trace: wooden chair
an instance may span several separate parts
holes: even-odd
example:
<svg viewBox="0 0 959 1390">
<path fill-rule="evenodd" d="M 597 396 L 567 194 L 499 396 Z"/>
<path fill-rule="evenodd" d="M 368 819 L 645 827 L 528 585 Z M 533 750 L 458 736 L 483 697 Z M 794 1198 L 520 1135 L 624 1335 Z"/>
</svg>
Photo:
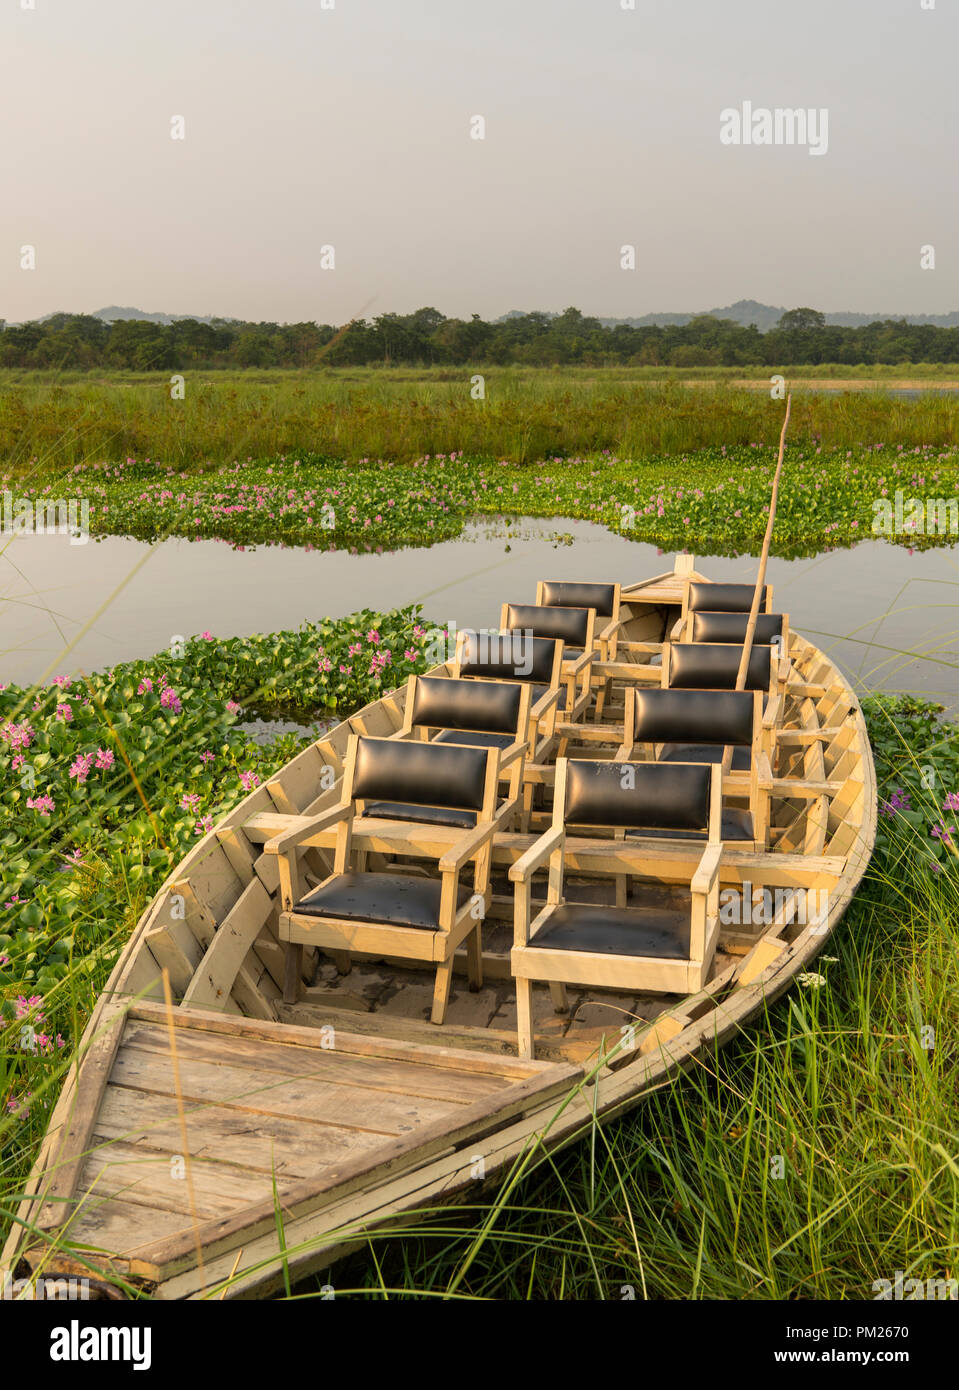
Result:
<svg viewBox="0 0 959 1390">
<path fill-rule="evenodd" d="M 530 715 L 532 687 L 530 682 L 511 682 L 413 675 L 408 682 L 404 723 L 393 739 L 415 738 L 435 743 L 498 749 L 500 775 L 508 780 L 508 798 L 496 809 L 495 818 L 500 829 L 507 829 L 522 810 L 523 776 L 526 756 L 531 740 Z"/>
<path fill-rule="evenodd" d="M 769 830 L 769 793 L 763 784 L 769 760 L 765 756 L 768 736 L 760 691 L 665 689 L 628 687 L 626 693 L 624 740 L 616 756 L 621 761 L 643 755 L 666 764 L 690 762 L 721 763 L 725 747 L 733 747 L 732 767 L 722 789 L 732 798 L 748 802 L 748 808 L 724 805 L 721 828 L 723 841 L 736 841 L 739 848 L 766 848 Z"/>
<path fill-rule="evenodd" d="M 558 760 L 552 825 L 509 870 L 515 889 L 514 943 L 510 963 L 516 983 L 519 1056 L 533 1058 L 532 982 L 549 982 L 555 1008 L 565 1009 L 565 984 L 682 994 L 700 989 L 707 980 L 719 933 L 718 901 L 722 846 L 720 836 L 721 770 L 717 765 Z M 644 834 L 651 830 L 696 833 L 705 844 L 687 891 L 674 889 L 671 902 L 637 906 L 568 902 L 564 892 L 564 850 L 569 826 L 612 826 Z M 648 868 L 649 848 L 624 837 L 609 844 L 614 876 L 640 875 Z M 534 872 L 549 865 L 547 903 L 531 921 L 531 889 Z"/>
<path fill-rule="evenodd" d="M 539 581 L 537 588 L 536 605 L 548 607 L 580 607 L 593 609 L 602 625 L 594 639 L 598 660 L 603 662 L 618 661 L 618 649 L 623 627 L 620 616 L 621 598 L 621 587 L 618 582 L 608 583 L 568 581 Z M 595 718 L 600 720 L 611 683 L 607 676 L 594 677 L 591 681 L 596 691 Z"/>
<path fill-rule="evenodd" d="M 591 692 L 590 669 L 597 655 L 594 648 L 595 638 L 596 612 L 592 608 L 528 605 L 503 603 L 500 626 L 505 632 L 526 634 L 531 637 L 561 639 L 563 643 L 563 676 L 566 688 L 565 706 L 561 706 L 567 721 L 576 721 L 590 705 Z"/>
<path fill-rule="evenodd" d="M 281 906 L 278 935 L 287 945 L 284 1000 L 296 1002 L 304 944 L 330 952 L 341 970 L 348 969 L 353 951 L 435 963 L 436 971 L 431 1020 L 438 1025 L 445 1018 L 454 953 L 465 939 L 470 987 L 476 991 L 482 984 L 481 926 L 491 898 L 490 877 L 500 759 L 498 749 L 350 736 L 340 803 L 267 842 L 264 850 L 279 855 Z M 367 873 L 365 852 L 353 842 L 386 809 L 401 805 L 410 812 L 407 841 L 392 839 L 393 855 L 436 859 L 438 872 L 426 877 L 400 873 Z M 336 837 L 333 873 L 311 891 L 303 893 L 296 851 L 335 825 Z M 417 810 L 431 813 L 425 823 L 459 827 L 463 834 L 451 845 L 448 836 L 430 843 Z M 473 863 L 473 887 L 460 884 L 461 870 Z M 445 818 L 436 820 L 437 808 Z"/>
<path fill-rule="evenodd" d="M 565 701 L 566 691 L 562 683 L 563 639 L 543 638 L 525 638 L 516 633 L 498 632 L 474 632 L 463 630 L 458 633 L 451 671 L 452 678 L 476 681 L 516 681 L 530 684 L 531 689 L 528 759 L 533 762 L 544 762 L 555 748 L 555 730 L 557 710 Z"/>
</svg>

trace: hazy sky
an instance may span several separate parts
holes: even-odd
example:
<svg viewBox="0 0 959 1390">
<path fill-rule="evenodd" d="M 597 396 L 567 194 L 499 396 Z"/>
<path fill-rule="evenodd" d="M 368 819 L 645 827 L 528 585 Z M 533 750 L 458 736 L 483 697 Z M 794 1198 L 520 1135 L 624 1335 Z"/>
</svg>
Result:
<svg viewBox="0 0 959 1390">
<path fill-rule="evenodd" d="M 606 317 L 701 309 L 745 298 L 832 310 L 938 312 L 959 309 L 959 0 L 820 0 L 637 0 L 630 11 L 618 0 L 337 0 L 330 10 L 319 0 L 32 0 L 0 0 L 0 316 L 16 322 L 55 310 L 91 311 L 108 304 L 255 319 L 345 321 L 348 317 L 432 305 L 449 315 L 577 307 Z M 828 151 L 817 158 L 806 147 L 722 145 L 719 112 L 747 100 L 755 107 L 827 108 Z M 636 245 L 636 270 L 620 269 L 620 247 Z M 320 246 L 335 246 L 335 270 L 320 270 Z M 935 246 L 936 269 L 920 269 L 920 247 Z M 36 270 L 19 268 L 24 245 L 36 247 Z M 474 115 L 486 119 L 486 139 L 469 138 Z M 185 140 L 170 139 L 173 116 L 185 118 Z"/>
</svg>

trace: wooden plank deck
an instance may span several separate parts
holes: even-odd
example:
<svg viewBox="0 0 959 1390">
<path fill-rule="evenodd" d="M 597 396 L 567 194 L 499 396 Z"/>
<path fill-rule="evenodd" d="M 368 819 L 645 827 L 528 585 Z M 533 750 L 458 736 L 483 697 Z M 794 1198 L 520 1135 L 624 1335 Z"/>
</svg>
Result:
<svg viewBox="0 0 959 1390">
<path fill-rule="evenodd" d="M 456 1147 L 457 1136 L 475 1136 L 577 1083 L 578 1068 L 416 1042 L 351 1034 L 339 1027 L 317 1030 L 192 1010 L 173 1010 L 175 1052 L 171 1047 L 171 1019 L 162 1006 L 142 1002 L 130 1009 L 104 1075 L 90 1137 L 82 1153 L 72 1156 L 80 1175 L 69 1201 L 48 1209 L 47 1229 L 53 1226 L 77 1249 L 109 1248 L 115 1262 L 149 1258 L 149 1250 L 161 1250 L 164 1263 L 215 1232 L 242 1231 L 248 1219 L 263 1225 L 277 1200 L 298 1208 L 355 1180 L 375 1182 L 378 1167 L 415 1166 L 421 1139 L 425 1156 Z"/>
</svg>

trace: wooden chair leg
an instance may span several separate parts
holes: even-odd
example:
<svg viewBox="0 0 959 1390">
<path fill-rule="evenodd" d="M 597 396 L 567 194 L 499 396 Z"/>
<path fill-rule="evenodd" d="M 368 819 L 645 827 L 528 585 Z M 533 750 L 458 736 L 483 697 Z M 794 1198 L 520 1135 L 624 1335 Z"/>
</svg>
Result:
<svg viewBox="0 0 959 1390">
<path fill-rule="evenodd" d="M 468 936 L 466 942 L 468 979 L 470 992 L 476 992 L 481 989 L 483 982 L 482 949 L 481 924 L 478 923 L 476 927 Z"/>
<path fill-rule="evenodd" d="M 608 685 L 609 681 L 603 681 L 599 686 L 597 692 L 594 717 L 595 722 L 602 722 L 602 715 L 607 696 Z"/>
<path fill-rule="evenodd" d="M 449 997 L 452 969 L 452 960 L 440 963 L 437 969 L 434 988 L 431 1016 L 431 1024 L 440 1025 L 444 1022 Z"/>
<path fill-rule="evenodd" d="M 291 941 L 286 944 L 283 999 L 285 1004 L 295 1004 L 299 996 L 303 954 L 303 944 Z"/>
<path fill-rule="evenodd" d="M 518 1051 L 520 1059 L 533 1061 L 534 1047 L 532 1020 L 532 982 L 525 978 L 516 978 L 517 1029 Z"/>
<path fill-rule="evenodd" d="M 523 798 L 523 806 L 521 820 L 521 833 L 528 834 L 529 830 L 532 811 L 533 789 L 533 784 L 529 783 L 524 787 Z"/>
<path fill-rule="evenodd" d="M 352 961 L 350 953 L 346 951 L 334 950 L 329 951 L 337 970 L 340 975 L 346 975 L 350 973 L 352 966 Z"/>
<path fill-rule="evenodd" d="M 554 1011 L 559 1014 L 563 1014 L 568 1013 L 569 1007 L 565 983 L 561 982 L 551 981 L 549 985 Z"/>
</svg>

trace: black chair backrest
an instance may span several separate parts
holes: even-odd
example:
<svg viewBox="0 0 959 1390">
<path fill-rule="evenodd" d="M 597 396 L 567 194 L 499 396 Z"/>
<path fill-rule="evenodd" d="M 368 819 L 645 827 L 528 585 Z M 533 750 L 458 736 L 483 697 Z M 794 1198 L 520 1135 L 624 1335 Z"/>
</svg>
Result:
<svg viewBox="0 0 959 1390">
<path fill-rule="evenodd" d="M 709 690 L 735 690 L 738 672 L 743 652 L 743 645 L 709 643 L 674 643 L 670 649 L 669 664 L 669 685 L 670 689 Z M 745 685 L 746 690 L 768 690 L 771 678 L 771 647 L 767 645 L 753 645 L 750 652 Z"/>
<path fill-rule="evenodd" d="M 598 616 L 609 617 L 613 615 L 616 591 L 615 584 L 592 582 L 560 581 L 543 581 L 542 588 L 543 606 L 556 607 L 593 608 Z"/>
<path fill-rule="evenodd" d="M 730 583 L 691 582 L 689 586 L 688 609 L 692 611 L 706 610 L 714 612 L 724 612 L 749 613 L 752 603 L 756 586 L 750 584 Z M 760 611 L 765 611 L 768 589 L 764 586 L 760 604 Z"/>
<path fill-rule="evenodd" d="M 551 682 L 556 654 L 557 642 L 554 638 L 529 637 L 519 632 L 504 632 L 486 633 L 468 632 L 459 652 L 459 670 L 461 676 L 530 681 L 547 685 Z"/>
<path fill-rule="evenodd" d="M 507 604 L 505 627 L 510 631 L 528 631 L 541 638 L 561 638 L 568 646 L 581 649 L 585 647 L 589 630 L 589 608 Z"/>
<path fill-rule="evenodd" d="M 713 745 L 750 746 L 753 740 L 754 696 L 752 692 L 731 690 L 644 689 L 637 688 L 635 692 L 634 719 L 634 740 L 643 743 L 681 743 Z"/>
<path fill-rule="evenodd" d="M 567 789 L 564 819 L 566 824 L 594 825 L 691 831 L 708 831 L 712 769 L 709 765 L 692 763 L 620 763 L 576 759 L 567 764 Z"/>
<path fill-rule="evenodd" d="M 352 788 L 353 800 L 372 800 L 478 811 L 483 807 L 488 755 L 488 750 L 461 745 L 400 741 L 361 737 L 358 741 Z"/>
<path fill-rule="evenodd" d="M 523 687 L 515 683 L 420 676 L 416 680 L 412 722 L 413 727 L 437 728 L 501 734 L 518 734 Z"/>
<path fill-rule="evenodd" d="M 697 610 L 693 612 L 690 637 L 691 642 L 720 643 L 743 643 L 748 622 L 748 613 L 738 613 Z M 754 641 L 761 644 L 769 644 L 776 637 L 782 638 L 783 632 L 783 615 L 758 613 Z"/>
</svg>

